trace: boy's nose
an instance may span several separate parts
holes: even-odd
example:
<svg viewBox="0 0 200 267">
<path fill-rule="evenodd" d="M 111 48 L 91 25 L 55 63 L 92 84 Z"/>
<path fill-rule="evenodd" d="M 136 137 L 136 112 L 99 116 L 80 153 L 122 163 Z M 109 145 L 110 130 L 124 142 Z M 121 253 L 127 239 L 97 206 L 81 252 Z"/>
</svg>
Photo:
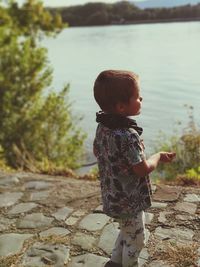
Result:
<svg viewBox="0 0 200 267">
<path fill-rule="evenodd" d="M 143 99 L 143 97 L 140 97 L 140 101 L 144 100 Z"/>
</svg>

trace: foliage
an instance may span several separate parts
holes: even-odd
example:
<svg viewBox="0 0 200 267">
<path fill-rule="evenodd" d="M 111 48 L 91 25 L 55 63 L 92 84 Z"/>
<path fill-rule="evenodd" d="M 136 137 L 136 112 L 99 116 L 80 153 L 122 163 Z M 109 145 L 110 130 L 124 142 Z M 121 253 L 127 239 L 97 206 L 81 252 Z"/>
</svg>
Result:
<svg viewBox="0 0 200 267">
<path fill-rule="evenodd" d="M 0 96 L 0 126 L 1 130 L 0 135 L 0 145 L 3 150 L 3 157 L 8 165 L 17 168 L 28 169 L 34 171 L 40 170 L 47 162 L 56 166 L 75 167 L 82 151 L 84 136 L 76 125 L 79 120 L 78 118 L 73 118 L 71 112 L 71 105 L 68 98 L 69 85 L 65 86 L 59 93 L 45 93 L 52 81 L 52 69 L 48 66 L 47 52 L 45 48 L 41 47 L 39 41 L 44 35 L 55 34 L 62 30 L 63 26 L 61 18 L 58 14 L 51 15 L 49 11 L 44 9 L 42 3 L 35 0 L 27 0 L 21 8 L 13 1 L 8 1 L 6 7 L 0 6 Z"/>
<path fill-rule="evenodd" d="M 167 138 L 163 133 L 159 138 L 159 142 L 155 149 L 157 151 L 172 151 L 176 152 L 176 159 L 170 164 L 160 164 L 158 167 L 158 172 L 168 180 L 172 180 L 176 178 L 177 175 L 183 175 L 189 179 L 199 179 L 198 177 L 200 157 L 200 130 L 195 123 L 193 113 L 193 107 L 188 107 L 189 115 L 189 121 L 187 126 L 180 135 L 172 136 L 171 138 Z"/>
<path fill-rule="evenodd" d="M 123 1 L 111 4 L 101 3 L 88 3 L 84 5 L 79 5 L 75 6 L 50 9 L 51 13 L 58 9 L 62 15 L 63 21 L 68 22 L 70 26 L 76 26 L 99 25 L 120 24 L 125 23 L 131 23 L 143 21 L 163 21 L 170 20 L 168 21 L 179 20 L 194 20 L 200 18 L 200 3 L 194 6 L 188 5 L 178 7 L 168 8 L 154 8 L 140 9 L 133 4 L 128 1 Z"/>
<path fill-rule="evenodd" d="M 82 179 L 91 180 L 95 180 L 99 179 L 99 172 L 98 167 L 93 167 L 93 169 L 92 167 L 88 173 L 83 175 L 79 175 L 79 178 Z"/>
<path fill-rule="evenodd" d="M 188 170 L 186 170 L 185 174 L 178 175 L 176 179 L 176 181 L 179 185 L 186 186 L 195 186 L 195 185 L 199 186 L 200 184 L 200 165 L 197 169 L 193 168 Z"/>
</svg>

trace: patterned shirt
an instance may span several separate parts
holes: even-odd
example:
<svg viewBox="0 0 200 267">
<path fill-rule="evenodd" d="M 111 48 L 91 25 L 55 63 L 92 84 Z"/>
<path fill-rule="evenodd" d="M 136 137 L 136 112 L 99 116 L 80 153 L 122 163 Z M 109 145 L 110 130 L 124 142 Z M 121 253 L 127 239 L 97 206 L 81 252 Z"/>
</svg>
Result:
<svg viewBox="0 0 200 267">
<path fill-rule="evenodd" d="M 144 146 L 137 132 L 133 128 L 115 129 L 110 129 L 106 127 L 101 123 L 99 123 L 96 132 L 96 136 L 94 142 L 94 153 L 97 158 L 98 164 L 102 197 L 103 207 L 103 211 L 108 215 L 114 218 L 126 218 L 135 217 L 139 212 L 148 208 L 151 206 L 151 197 L 152 193 L 151 188 L 150 181 L 148 176 L 140 177 L 134 173 L 133 166 L 141 162 L 145 159 L 144 150 Z"/>
</svg>

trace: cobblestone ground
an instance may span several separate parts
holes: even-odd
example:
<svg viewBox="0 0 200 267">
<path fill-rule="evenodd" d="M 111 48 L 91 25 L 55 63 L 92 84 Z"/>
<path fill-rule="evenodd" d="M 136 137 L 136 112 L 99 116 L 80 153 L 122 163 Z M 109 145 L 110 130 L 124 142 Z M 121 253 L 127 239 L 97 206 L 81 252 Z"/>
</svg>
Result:
<svg viewBox="0 0 200 267">
<path fill-rule="evenodd" d="M 51 266 L 60 267 L 64 266 L 71 267 L 103 267 L 108 260 L 119 230 L 117 222 L 102 213 L 102 208 L 99 202 L 100 198 L 98 182 L 93 182 L 61 177 L 55 177 L 25 173 L 10 174 L 0 173 L 0 267 L 21 267 L 25 266 L 30 267 Z M 169 247 L 175 245 L 193 247 L 197 255 L 194 262 L 191 266 L 200 266 L 200 250 L 199 246 L 200 234 L 200 188 L 185 188 L 160 185 L 153 186 L 154 192 L 152 207 L 146 213 L 146 236 L 148 241 L 147 245 L 140 254 L 140 266 L 159 267 L 180 266 L 171 264 L 170 258 L 164 256 Z M 179 265 L 187 267 L 187 265 Z"/>
</svg>

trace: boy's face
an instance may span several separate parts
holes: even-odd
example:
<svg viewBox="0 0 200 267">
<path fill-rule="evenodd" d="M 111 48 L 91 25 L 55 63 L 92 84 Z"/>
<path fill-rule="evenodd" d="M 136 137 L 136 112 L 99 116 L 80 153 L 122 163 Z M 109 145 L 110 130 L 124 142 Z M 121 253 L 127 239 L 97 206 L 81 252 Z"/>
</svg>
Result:
<svg viewBox="0 0 200 267">
<path fill-rule="evenodd" d="M 125 116 L 133 116 L 138 115 L 140 114 L 142 98 L 140 95 L 140 90 L 138 89 L 133 89 L 133 94 L 129 100 L 129 102 L 127 103 L 118 103 L 116 107 L 117 113 L 119 113 Z"/>
</svg>

